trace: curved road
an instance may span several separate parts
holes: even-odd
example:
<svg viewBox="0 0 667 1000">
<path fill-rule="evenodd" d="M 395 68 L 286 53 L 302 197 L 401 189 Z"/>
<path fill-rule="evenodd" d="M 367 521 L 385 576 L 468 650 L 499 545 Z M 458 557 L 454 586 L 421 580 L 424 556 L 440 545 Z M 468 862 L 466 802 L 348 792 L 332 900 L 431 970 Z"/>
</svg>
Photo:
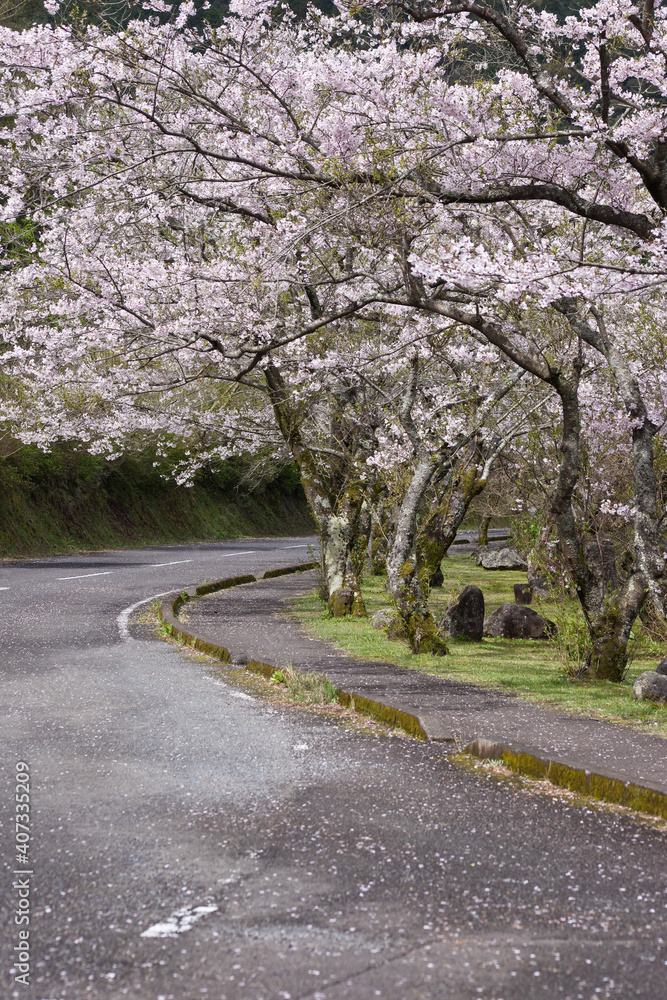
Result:
<svg viewBox="0 0 667 1000">
<path fill-rule="evenodd" d="M 662 997 L 667 973 L 667 852 L 664 832 L 623 816 L 516 788 L 449 762 L 442 747 L 401 738 L 367 737 L 325 717 L 272 707 L 227 683 L 204 663 L 128 624 L 128 608 L 155 595 L 235 573 L 256 572 L 308 558 L 309 538 L 262 540 L 134 550 L 3 565 L 0 570 L 3 660 L 0 684 L 3 878 L 1 962 L 2 996 L 40 1000 L 127 998 L 134 1000 L 371 1000 L 506 1000 Z M 16 761 L 30 768 L 30 875 L 12 874 L 26 868 L 14 837 Z M 29 952 L 29 983 L 12 963 Z M 30 924 L 15 923 L 28 910 Z"/>
</svg>

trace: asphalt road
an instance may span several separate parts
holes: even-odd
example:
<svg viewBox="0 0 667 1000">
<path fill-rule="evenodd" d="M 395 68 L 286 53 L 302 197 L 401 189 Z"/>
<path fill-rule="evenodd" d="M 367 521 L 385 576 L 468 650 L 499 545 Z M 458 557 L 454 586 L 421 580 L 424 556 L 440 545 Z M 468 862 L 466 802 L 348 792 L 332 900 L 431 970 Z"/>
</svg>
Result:
<svg viewBox="0 0 667 1000">
<path fill-rule="evenodd" d="M 125 551 L 1 566 L 3 659 L 0 685 L 3 889 L 0 996 L 33 1000 L 125 998 L 137 1000 L 363 1000 L 531 1000 L 535 998 L 661 998 L 667 994 L 667 854 L 665 834 L 632 818 L 522 791 L 452 763 L 441 746 L 395 737 L 367 737 L 323 717 L 271 706 L 222 680 L 202 662 L 133 628 L 123 610 L 153 595 L 238 572 L 254 572 L 307 557 L 307 538 Z M 12 873 L 26 868 L 15 840 L 16 763 L 30 765 L 30 876 Z M 14 979 L 13 958 L 29 950 L 29 986 Z M 28 911 L 30 925 L 14 921 Z"/>
</svg>

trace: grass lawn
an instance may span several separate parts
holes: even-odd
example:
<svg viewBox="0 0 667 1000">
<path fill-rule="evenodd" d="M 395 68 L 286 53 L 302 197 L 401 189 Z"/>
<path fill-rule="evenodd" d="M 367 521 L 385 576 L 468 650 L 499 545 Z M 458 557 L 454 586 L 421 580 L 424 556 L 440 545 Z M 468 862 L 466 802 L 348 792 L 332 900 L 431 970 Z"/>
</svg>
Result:
<svg viewBox="0 0 667 1000">
<path fill-rule="evenodd" d="M 554 642 L 531 640 L 486 639 L 479 643 L 455 639 L 450 641 L 450 654 L 443 657 L 411 653 L 403 641 L 387 639 L 384 633 L 371 627 L 369 619 L 333 619 L 319 598 L 313 593 L 296 599 L 290 603 L 290 614 L 301 622 L 309 634 L 328 641 L 360 658 L 388 662 L 445 678 L 513 692 L 526 699 L 592 717 L 636 725 L 646 731 L 667 736 L 667 708 L 647 702 L 636 702 L 631 695 L 632 683 L 639 673 L 653 668 L 667 651 L 648 637 L 639 622 L 635 628 L 634 657 L 623 683 L 574 681 L 568 677 L 558 646 Z M 513 601 L 513 583 L 525 582 L 525 573 L 506 571 L 485 571 L 477 567 L 469 556 L 455 554 L 443 562 L 445 585 L 431 593 L 431 607 L 437 619 L 467 584 L 475 584 L 483 589 L 487 615 L 505 601 Z M 369 615 L 381 608 L 391 607 L 391 601 L 384 589 L 385 577 L 366 578 L 363 591 Z M 532 604 L 536 611 L 557 622 L 563 619 L 563 608 L 546 599 Z M 567 613 L 571 619 L 576 613 L 575 602 L 568 602 Z"/>
</svg>

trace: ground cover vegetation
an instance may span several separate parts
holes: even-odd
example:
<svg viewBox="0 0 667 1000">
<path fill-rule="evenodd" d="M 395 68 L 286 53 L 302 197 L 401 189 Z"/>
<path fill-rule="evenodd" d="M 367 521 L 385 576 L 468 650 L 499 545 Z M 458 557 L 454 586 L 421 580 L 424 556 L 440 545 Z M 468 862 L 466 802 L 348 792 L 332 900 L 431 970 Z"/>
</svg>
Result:
<svg viewBox="0 0 667 1000">
<path fill-rule="evenodd" d="M 258 452 L 294 460 L 322 540 L 324 596 L 333 617 L 364 617 L 368 606 L 360 581 L 368 548 L 377 569 L 383 563 L 401 637 L 412 654 L 447 656 L 448 642 L 432 609 L 440 563 L 469 510 L 500 489 L 530 564 L 566 599 L 576 598 L 586 631 L 578 677 L 620 683 L 626 675 L 631 637 L 641 615 L 659 635 L 665 620 L 664 490 L 665 364 L 664 305 L 667 190 L 667 13 L 651 4 L 609 0 L 567 12 L 559 5 L 342 2 L 331 15 L 251 0 L 233 0 L 226 16 L 208 26 L 191 3 L 172 8 L 156 0 L 140 20 L 59 23 L 57 3 L 48 7 L 57 24 L 0 33 L 3 264 L 1 313 L 6 425 L 15 437 L 45 448 L 66 437 L 113 458 L 141 434 L 157 442 L 180 483 L 191 482 L 199 467 Z"/>
<path fill-rule="evenodd" d="M 314 527 L 296 470 L 291 467 L 254 469 L 251 463 L 231 460 L 216 470 L 201 470 L 191 488 L 176 485 L 168 474 L 168 465 L 155 462 L 155 453 L 149 449 L 124 455 L 111 462 L 62 441 L 46 453 L 30 444 L 0 462 L 0 554 L 2 558 L 131 545 L 177 543 L 234 537 L 310 533 Z"/>
<path fill-rule="evenodd" d="M 426 653 L 414 655 L 400 639 L 388 639 L 385 631 L 373 628 L 370 618 L 333 619 L 317 594 L 313 593 L 291 601 L 290 612 L 312 635 L 328 641 L 358 657 L 425 672 L 451 680 L 512 692 L 528 700 L 591 717 L 636 725 L 645 730 L 667 736 L 667 720 L 662 707 L 648 701 L 637 702 L 630 697 L 633 682 L 642 671 L 652 668 L 664 647 L 651 630 L 638 623 L 633 633 L 630 662 L 622 682 L 581 680 L 576 678 L 577 658 L 576 644 L 587 631 L 577 601 L 557 594 L 537 602 L 535 610 L 560 624 L 561 633 L 551 641 L 518 639 L 485 638 L 479 643 L 460 638 L 449 638 L 450 655 L 442 657 Z M 525 574 L 515 571 L 486 572 L 477 567 L 469 555 L 453 555 L 446 561 L 445 586 L 432 592 L 431 607 L 436 620 L 440 620 L 452 600 L 465 585 L 476 585 L 483 589 L 487 613 L 491 613 L 504 602 L 513 601 L 513 584 L 525 580 Z M 362 589 L 370 615 L 390 605 L 385 576 L 368 576 Z"/>
</svg>

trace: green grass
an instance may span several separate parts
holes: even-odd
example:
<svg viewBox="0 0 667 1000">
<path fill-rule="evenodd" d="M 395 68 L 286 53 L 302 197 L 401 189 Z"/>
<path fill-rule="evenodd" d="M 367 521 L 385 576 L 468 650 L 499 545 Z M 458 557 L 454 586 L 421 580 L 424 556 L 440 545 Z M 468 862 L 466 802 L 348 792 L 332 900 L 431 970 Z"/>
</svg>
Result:
<svg viewBox="0 0 667 1000">
<path fill-rule="evenodd" d="M 286 695 L 294 702 L 311 705 L 318 705 L 338 702 L 338 690 L 325 675 L 318 673 L 297 671 L 288 663 L 283 669 L 276 670 L 271 681 L 282 686 Z"/>
<path fill-rule="evenodd" d="M 301 622 L 310 634 L 331 642 L 355 656 L 368 660 L 383 661 L 449 679 L 512 692 L 528 700 L 564 709 L 577 714 L 639 726 L 645 730 L 667 736 L 667 708 L 647 702 L 636 702 L 631 695 L 632 684 L 638 673 L 654 667 L 665 651 L 648 637 L 640 624 L 635 629 L 636 640 L 631 644 L 634 658 L 623 683 L 574 681 L 568 677 L 557 647 L 551 642 L 531 640 L 484 639 L 480 644 L 458 639 L 450 640 L 450 654 L 443 657 L 411 653 L 404 642 L 388 640 L 383 632 L 373 629 L 368 619 L 332 619 L 315 593 L 293 600 L 290 613 Z M 485 571 L 475 566 L 473 560 L 464 555 L 454 555 L 444 562 L 445 583 L 442 589 L 433 591 L 430 604 L 437 619 L 467 584 L 475 584 L 483 589 L 487 615 L 505 601 L 513 601 L 513 583 L 525 582 L 525 573 L 505 571 Z M 381 608 L 391 607 L 391 600 L 384 590 L 385 578 L 373 577 L 365 581 L 363 591 L 369 616 Z M 538 612 L 557 622 L 563 613 L 550 599 L 532 605 Z M 570 616 L 576 612 L 574 602 L 567 602 Z"/>
</svg>

